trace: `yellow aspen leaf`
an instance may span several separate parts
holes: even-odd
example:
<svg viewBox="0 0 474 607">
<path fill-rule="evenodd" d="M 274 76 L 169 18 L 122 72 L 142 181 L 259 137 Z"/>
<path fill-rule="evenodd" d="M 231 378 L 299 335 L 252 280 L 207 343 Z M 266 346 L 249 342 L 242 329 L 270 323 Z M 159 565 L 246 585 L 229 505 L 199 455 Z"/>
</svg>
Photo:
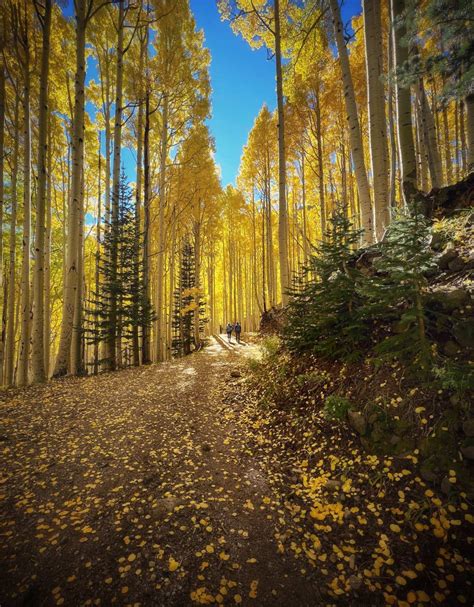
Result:
<svg viewBox="0 0 474 607">
<path fill-rule="evenodd" d="M 181 564 L 172 557 L 169 558 L 169 563 L 168 567 L 170 572 L 172 572 L 176 570 L 180 565 Z"/>
</svg>

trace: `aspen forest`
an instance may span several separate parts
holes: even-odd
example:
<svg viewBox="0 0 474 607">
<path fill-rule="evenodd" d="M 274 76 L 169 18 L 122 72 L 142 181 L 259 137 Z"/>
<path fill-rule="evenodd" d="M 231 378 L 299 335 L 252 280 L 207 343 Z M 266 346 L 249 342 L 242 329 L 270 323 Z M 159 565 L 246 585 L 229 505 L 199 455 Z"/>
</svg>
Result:
<svg viewBox="0 0 474 607">
<path fill-rule="evenodd" d="M 0 0 L 0 606 L 98 605 L 181 606 L 212 604 L 271 607 L 473 605 L 474 443 L 474 0 Z"/>
</svg>

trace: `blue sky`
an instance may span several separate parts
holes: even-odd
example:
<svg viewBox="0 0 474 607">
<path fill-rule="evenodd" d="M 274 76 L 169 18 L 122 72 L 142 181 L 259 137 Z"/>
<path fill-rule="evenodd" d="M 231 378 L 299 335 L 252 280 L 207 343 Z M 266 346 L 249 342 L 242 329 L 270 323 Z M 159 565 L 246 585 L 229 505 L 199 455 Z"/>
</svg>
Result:
<svg viewBox="0 0 474 607">
<path fill-rule="evenodd" d="M 210 129 L 216 141 L 216 162 L 220 165 L 222 172 L 222 184 L 234 183 L 238 170 L 242 148 L 246 142 L 248 134 L 263 103 L 273 110 L 276 106 L 275 91 L 275 71 L 274 60 L 268 60 L 266 49 L 252 50 L 242 38 L 233 34 L 229 22 L 221 22 L 215 0 L 190 0 L 191 7 L 195 16 L 198 28 L 205 31 L 206 45 L 211 51 L 212 61 L 210 70 L 212 87 L 212 117 L 209 122 Z M 343 19 L 347 21 L 353 15 L 360 13 L 360 0 L 345 0 L 342 9 Z"/>
</svg>

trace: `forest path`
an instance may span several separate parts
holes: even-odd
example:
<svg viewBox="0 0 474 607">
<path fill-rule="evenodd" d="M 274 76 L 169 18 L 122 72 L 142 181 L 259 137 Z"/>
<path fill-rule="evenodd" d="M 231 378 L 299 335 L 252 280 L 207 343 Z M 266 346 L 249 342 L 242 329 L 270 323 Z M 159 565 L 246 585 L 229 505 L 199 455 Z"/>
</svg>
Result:
<svg viewBox="0 0 474 607">
<path fill-rule="evenodd" d="M 0 479 L 0 605 L 126 605 L 181 606 L 199 604 L 301 606 L 317 604 L 317 593 L 291 559 L 280 553 L 274 536 L 279 514 L 264 469 L 253 457 L 245 432 L 231 407 L 223 401 L 224 387 L 240 378 L 238 352 L 228 351 L 214 338 L 205 350 L 178 361 L 85 378 L 69 378 L 21 391 L 10 391 L 0 396 L 0 448 L 4 462 Z"/>
</svg>

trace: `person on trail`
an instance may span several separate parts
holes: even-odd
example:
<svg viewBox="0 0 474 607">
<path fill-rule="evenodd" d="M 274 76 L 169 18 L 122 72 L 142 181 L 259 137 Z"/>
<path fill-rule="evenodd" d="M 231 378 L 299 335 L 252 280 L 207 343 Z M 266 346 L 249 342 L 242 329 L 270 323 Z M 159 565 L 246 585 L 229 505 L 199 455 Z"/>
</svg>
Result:
<svg viewBox="0 0 474 607">
<path fill-rule="evenodd" d="M 226 330 L 228 341 L 229 343 L 233 343 L 231 341 L 232 332 L 234 327 L 233 326 L 231 323 L 227 323 Z"/>
<path fill-rule="evenodd" d="M 236 342 L 240 344 L 241 326 L 240 322 L 238 321 L 234 324 L 234 328 L 236 336 Z"/>
</svg>

